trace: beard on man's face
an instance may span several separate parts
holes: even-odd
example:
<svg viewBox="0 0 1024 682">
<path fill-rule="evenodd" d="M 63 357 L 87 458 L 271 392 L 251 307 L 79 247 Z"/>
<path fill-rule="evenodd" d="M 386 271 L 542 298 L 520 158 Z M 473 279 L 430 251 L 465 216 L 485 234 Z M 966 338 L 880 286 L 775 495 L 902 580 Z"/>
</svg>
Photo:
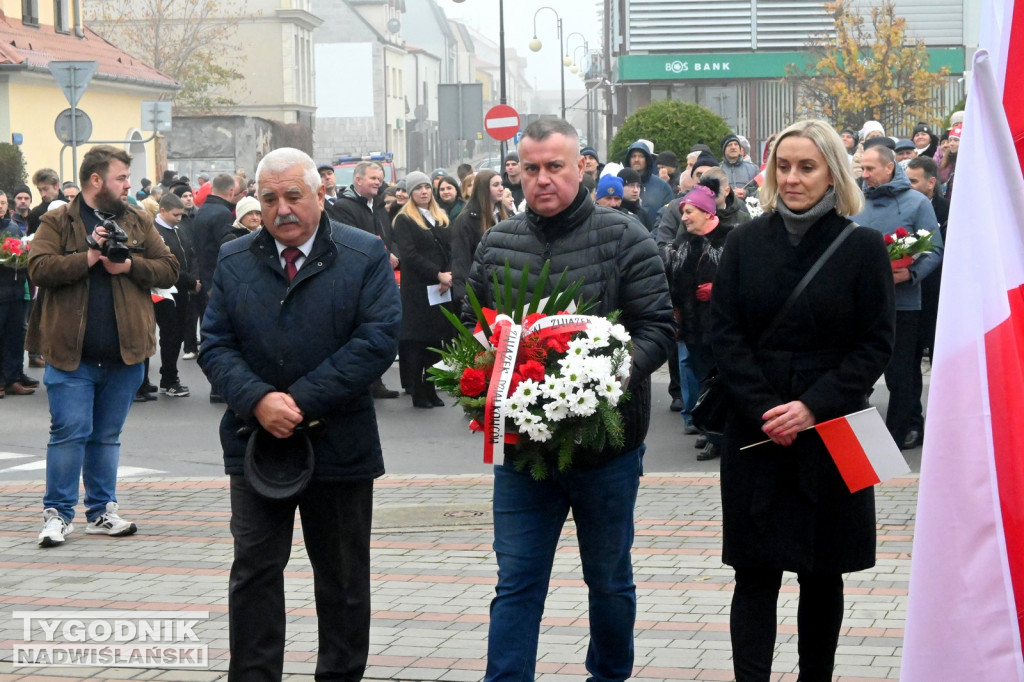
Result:
<svg viewBox="0 0 1024 682">
<path fill-rule="evenodd" d="M 125 214 L 126 210 L 125 202 L 121 198 L 110 191 L 107 187 L 103 187 L 103 189 L 95 195 L 94 200 L 96 204 L 95 208 L 106 213 L 110 213 L 119 218 Z"/>
</svg>

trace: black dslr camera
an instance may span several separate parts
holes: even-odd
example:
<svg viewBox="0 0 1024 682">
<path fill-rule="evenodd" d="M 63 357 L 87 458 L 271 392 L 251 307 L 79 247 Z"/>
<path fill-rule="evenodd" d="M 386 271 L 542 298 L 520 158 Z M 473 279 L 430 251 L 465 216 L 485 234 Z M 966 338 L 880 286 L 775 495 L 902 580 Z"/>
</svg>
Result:
<svg viewBox="0 0 1024 682">
<path fill-rule="evenodd" d="M 103 218 L 101 225 L 108 233 L 105 240 L 101 246 L 90 234 L 85 238 L 90 248 L 98 250 L 112 263 L 124 263 L 130 256 L 132 252 L 141 252 L 142 248 L 133 248 L 126 246 L 128 236 L 112 217 Z"/>
</svg>

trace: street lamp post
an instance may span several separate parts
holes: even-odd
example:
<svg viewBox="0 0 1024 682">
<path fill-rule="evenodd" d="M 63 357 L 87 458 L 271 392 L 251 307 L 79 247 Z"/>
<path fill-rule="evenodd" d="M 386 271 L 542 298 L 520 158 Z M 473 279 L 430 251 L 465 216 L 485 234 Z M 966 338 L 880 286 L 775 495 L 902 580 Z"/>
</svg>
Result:
<svg viewBox="0 0 1024 682">
<path fill-rule="evenodd" d="M 499 79 L 500 85 L 499 104 L 507 104 L 506 73 L 505 41 L 504 32 L 504 13 L 503 8 L 504 0 L 498 0 L 499 22 Z M 500 146 L 501 157 L 503 161 L 507 151 L 507 141 L 501 141 Z M 460 4 L 466 0 L 452 0 Z M 563 97 L 563 118 L 564 116 L 564 95 Z"/>
<path fill-rule="evenodd" d="M 573 51 L 572 72 L 575 73 L 579 72 L 586 91 L 586 120 L 587 140 L 589 145 L 596 147 L 596 143 L 593 137 L 593 128 L 592 115 L 596 117 L 592 112 L 591 99 L 592 93 L 586 82 L 586 78 L 590 65 L 590 58 L 589 43 L 583 34 L 576 32 L 572 32 L 566 38 L 566 46 L 575 35 L 582 40 L 582 45 L 577 45 Z M 575 58 L 581 48 L 582 49 L 585 61 L 580 61 Z"/>
<path fill-rule="evenodd" d="M 542 43 L 537 36 L 536 21 L 537 15 L 543 10 L 549 10 L 554 13 L 557 20 L 557 32 L 559 43 L 559 69 L 561 80 L 561 115 L 562 119 L 566 119 L 565 87 L 564 70 L 571 62 L 563 61 L 569 59 L 567 56 L 563 58 L 565 51 L 562 30 L 562 19 L 552 7 L 546 6 L 542 6 L 535 12 L 533 20 L 534 30 L 534 35 L 529 44 L 531 51 L 538 52 L 542 47 Z"/>
</svg>

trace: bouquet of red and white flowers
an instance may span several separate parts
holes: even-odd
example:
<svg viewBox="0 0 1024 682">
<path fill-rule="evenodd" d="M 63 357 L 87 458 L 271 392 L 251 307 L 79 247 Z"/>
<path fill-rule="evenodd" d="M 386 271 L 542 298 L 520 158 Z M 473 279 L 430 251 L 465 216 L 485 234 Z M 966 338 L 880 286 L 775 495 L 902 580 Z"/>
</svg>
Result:
<svg viewBox="0 0 1024 682">
<path fill-rule="evenodd" d="M 934 249 L 932 242 L 932 233 L 926 230 L 918 230 L 912 233 L 905 228 L 899 227 L 891 234 L 884 235 L 884 239 L 891 261 L 907 263 L 907 265 L 922 254 Z"/>
<path fill-rule="evenodd" d="M 27 268 L 30 247 L 32 236 L 23 236 L 18 233 L 9 231 L 5 231 L 0 236 L 0 265 L 14 269 L 23 269 Z"/>
<path fill-rule="evenodd" d="M 601 450 L 608 445 L 622 445 L 624 441 L 622 418 L 616 406 L 629 395 L 621 387 L 630 374 L 631 338 L 614 314 L 607 318 L 568 312 L 580 284 L 563 288 L 564 274 L 550 297 L 540 300 L 550 265 L 546 263 L 529 303 L 524 296 L 528 271 L 524 271 L 518 296 L 507 288 L 510 275 L 506 266 L 506 289 L 499 289 L 495 275 L 498 311 L 482 310 L 471 287 L 466 288 L 479 318 L 476 333 L 466 330 L 452 314 L 448 318 L 461 330 L 455 341 L 439 351 L 443 360 L 428 371 L 436 385 L 457 399 L 472 420 L 469 428 L 485 433 L 485 462 L 493 461 L 494 448 L 507 443 L 515 449 L 515 463 L 520 470 L 529 468 L 535 479 L 545 478 L 551 466 L 567 471 L 577 449 Z"/>
</svg>

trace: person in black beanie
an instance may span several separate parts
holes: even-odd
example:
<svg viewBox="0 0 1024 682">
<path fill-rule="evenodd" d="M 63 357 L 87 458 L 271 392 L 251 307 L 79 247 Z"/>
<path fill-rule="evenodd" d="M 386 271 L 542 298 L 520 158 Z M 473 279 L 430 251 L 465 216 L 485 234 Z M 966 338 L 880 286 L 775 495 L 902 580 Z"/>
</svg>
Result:
<svg viewBox="0 0 1024 682">
<path fill-rule="evenodd" d="M 680 174 L 680 168 L 677 155 L 671 151 L 658 152 L 656 159 L 656 163 L 658 167 L 659 176 L 667 182 L 674 193 L 679 192 Z"/>
<path fill-rule="evenodd" d="M 520 161 L 518 153 L 513 151 L 508 153 L 505 157 L 504 162 L 504 171 L 502 174 L 503 185 L 511 191 L 516 208 L 520 205 L 524 199 L 524 194 L 521 182 L 521 176 Z"/>
<path fill-rule="evenodd" d="M 653 229 L 647 212 L 643 209 L 640 198 L 641 188 L 641 176 L 636 170 L 627 167 L 620 170 L 617 175 L 624 182 L 623 199 L 620 208 L 636 217 L 649 230 Z"/>
<path fill-rule="evenodd" d="M 597 150 L 588 146 L 581 149 L 580 153 L 584 160 L 584 174 L 589 176 L 594 179 L 595 184 L 601 176 L 604 165 L 600 162 Z"/>
<path fill-rule="evenodd" d="M 918 156 L 934 157 L 939 143 L 939 139 L 935 134 L 932 127 L 924 122 L 919 122 L 913 130 L 911 138 L 917 151 Z"/>
</svg>

